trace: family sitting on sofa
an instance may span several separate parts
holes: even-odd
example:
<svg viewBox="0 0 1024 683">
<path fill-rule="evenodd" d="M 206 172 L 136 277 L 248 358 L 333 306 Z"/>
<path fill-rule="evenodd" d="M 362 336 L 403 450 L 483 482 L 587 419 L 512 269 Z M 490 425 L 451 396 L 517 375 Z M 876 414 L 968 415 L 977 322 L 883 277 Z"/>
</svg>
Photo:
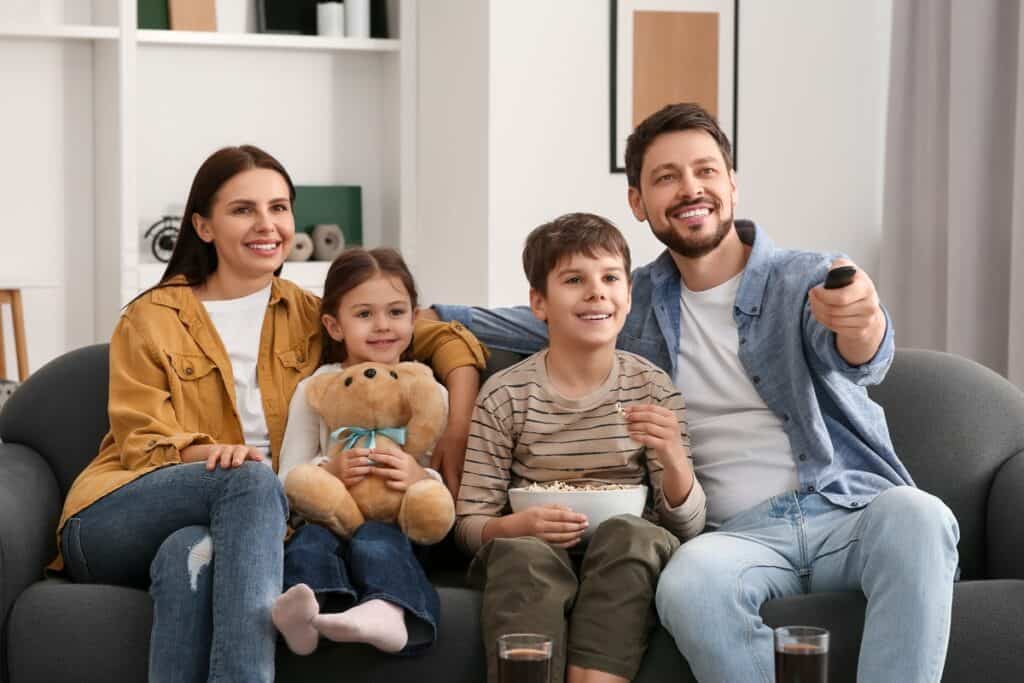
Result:
<svg viewBox="0 0 1024 683">
<path fill-rule="evenodd" d="M 521 257 L 530 288 L 529 307 L 492 310 L 441 305 L 419 311 L 416 285 L 401 256 L 391 249 L 348 249 L 330 267 L 321 300 L 278 276 L 294 239 L 293 183 L 280 162 L 254 146 L 222 148 L 201 164 L 190 190 L 178 241 L 161 282 L 127 305 L 110 341 L 109 430 L 96 457 L 70 488 L 58 528 L 58 556 L 51 566 L 77 581 L 149 587 L 154 611 L 149 660 L 150 681 L 272 681 L 278 634 L 296 654 L 309 654 L 325 640 L 368 644 L 384 652 L 415 657 L 438 638 L 440 603 L 408 530 L 427 514 L 472 557 L 466 581 L 483 589 L 482 627 L 490 680 L 496 680 L 498 635 L 533 631 L 552 638 L 551 681 L 629 681 L 636 676 L 655 623 L 665 625 L 699 681 L 773 681 L 773 634 L 758 612 L 767 599 L 819 591 L 860 590 L 868 602 L 857 676 L 862 680 L 940 681 L 945 660 L 957 558 L 958 522 L 941 500 L 916 488 L 892 447 L 884 416 L 865 388 L 882 380 L 894 356 L 893 329 L 870 278 L 859 268 L 845 287 L 825 287 L 829 270 L 852 265 L 844 259 L 777 248 L 756 224 L 734 219 L 738 193 L 729 141 L 710 114 L 694 104 L 675 104 L 650 115 L 630 136 L 626 152 L 629 206 L 667 248 L 654 262 L 632 271 L 629 246 L 615 226 L 593 213 L 567 213 L 531 231 Z M 427 362 L 439 381 L 412 402 L 436 400 L 445 412 L 432 452 L 420 453 L 413 426 L 343 424 L 325 420 L 320 400 L 326 384 L 360 391 L 362 378 L 401 387 L 408 360 Z M 649 486 L 644 516 L 621 515 L 589 530 L 587 516 L 558 505 L 510 511 L 508 489 L 558 481 Z M 322 516 L 288 514 L 308 509 L 291 477 L 310 467 L 326 478 Z M 479 384 L 485 345 L 532 355 Z"/>
</svg>

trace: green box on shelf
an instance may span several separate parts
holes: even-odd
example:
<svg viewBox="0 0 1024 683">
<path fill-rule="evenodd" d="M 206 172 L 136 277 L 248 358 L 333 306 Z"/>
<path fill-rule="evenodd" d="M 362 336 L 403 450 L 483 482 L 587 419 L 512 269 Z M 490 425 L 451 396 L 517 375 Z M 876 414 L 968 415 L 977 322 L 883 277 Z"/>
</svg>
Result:
<svg viewBox="0 0 1024 683">
<path fill-rule="evenodd" d="M 338 224 L 341 228 L 347 245 L 362 245 L 362 220 L 361 187 L 340 185 L 314 186 L 295 186 L 296 196 L 294 207 L 295 222 L 297 231 L 311 233 L 315 224 Z"/>
<path fill-rule="evenodd" d="M 168 4 L 167 0 L 137 0 L 137 21 L 139 29 L 161 29 L 166 30 L 170 29 L 168 9 Z"/>
</svg>

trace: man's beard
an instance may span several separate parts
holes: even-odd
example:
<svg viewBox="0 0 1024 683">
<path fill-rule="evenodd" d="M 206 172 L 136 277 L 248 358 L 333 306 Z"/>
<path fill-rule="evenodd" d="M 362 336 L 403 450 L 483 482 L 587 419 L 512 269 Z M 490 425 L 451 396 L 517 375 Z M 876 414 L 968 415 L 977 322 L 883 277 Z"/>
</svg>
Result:
<svg viewBox="0 0 1024 683">
<path fill-rule="evenodd" d="M 693 237 L 677 232 L 668 217 L 681 207 L 676 206 L 667 212 L 666 219 L 669 223 L 668 228 L 662 232 L 655 227 L 653 221 L 648 221 L 656 238 L 672 251 L 685 258 L 696 259 L 704 256 L 716 249 L 733 227 L 734 219 L 732 215 L 727 218 L 722 218 L 715 233 L 709 237 Z M 722 204 L 716 200 L 716 206 L 715 213 L 718 214 Z"/>
</svg>

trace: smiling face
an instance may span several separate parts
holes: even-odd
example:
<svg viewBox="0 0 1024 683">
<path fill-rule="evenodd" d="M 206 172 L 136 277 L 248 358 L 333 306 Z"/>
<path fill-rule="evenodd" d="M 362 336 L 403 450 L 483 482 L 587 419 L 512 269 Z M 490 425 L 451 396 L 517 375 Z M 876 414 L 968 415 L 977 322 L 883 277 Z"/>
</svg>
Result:
<svg viewBox="0 0 1024 683">
<path fill-rule="evenodd" d="M 629 283 L 622 256 L 603 251 L 592 257 L 578 253 L 562 259 L 548 275 L 544 294 L 535 289 L 530 290 L 531 309 L 536 317 L 547 322 L 551 347 L 563 346 L 571 349 L 592 350 L 604 347 L 614 348 L 616 340 L 629 312 L 631 303 Z"/>
<path fill-rule="evenodd" d="M 322 316 L 323 325 L 332 339 L 344 343 L 346 352 L 345 367 L 368 361 L 392 364 L 399 362 L 402 354 L 412 341 L 413 323 L 413 308 L 409 294 L 397 276 L 378 274 L 346 292 L 342 297 L 336 314 Z"/>
<path fill-rule="evenodd" d="M 226 282 L 246 282 L 269 283 L 274 273 L 283 263 L 292 246 L 295 230 L 289 187 L 284 178 L 276 171 L 262 168 L 253 168 L 237 174 L 224 183 L 217 192 L 212 203 L 209 218 L 195 213 L 192 218 L 197 235 L 205 242 L 213 244 L 217 255 L 216 279 Z"/>
<path fill-rule="evenodd" d="M 656 237 L 672 251 L 686 258 L 698 259 L 716 249 L 733 227 L 737 191 L 734 173 L 729 169 L 714 138 L 704 130 L 692 129 L 664 133 L 653 139 L 644 156 L 639 187 L 629 187 L 629 202 L 637 220 L 647 220 Z"/>
</svg>

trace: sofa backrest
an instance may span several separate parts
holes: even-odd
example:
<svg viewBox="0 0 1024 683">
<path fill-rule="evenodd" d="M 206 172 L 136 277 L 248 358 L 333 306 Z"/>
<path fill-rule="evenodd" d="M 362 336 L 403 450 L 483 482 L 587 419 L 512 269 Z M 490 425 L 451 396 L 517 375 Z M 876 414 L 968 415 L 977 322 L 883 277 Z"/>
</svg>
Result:
<svg viewBox="0 0 1024 683">
<path fill-rule="evenodd" d="M 885 409 L 896 451 L 919 487 L 940 497 L 955 513 L 961 529 L 960 555 L 963 579 L 985 577 L 985 529 L 987 496 L 995 473 L 1010 456 L 1024 451 L 1024 394 L 1002 377 L 974 362 L 952 354 L 914 349 L 900 349 L 884 383 L 870 389 L 871 396 Z M 0 416 L 0 441 L 25 444 L 43 455 L 55 473 L 63 496 L 77 475 L 96 456 L 101 439 L 107 430 L 108 345 L 102 344 L 76 350 L 58 358 L 32 374 L 5 405 Z M 486 376 L 523 359 L 521 355 L 493 349 Z"/>
<path fill-rule="evenodd" d="M 55 473 L 62 497 L 66 495 L 75 478 L 98 453 L 100 443 L 109 427 L 107 412 L 109 353 L 107 344 L 99 344 L 72 351 L 57 358 L 31 374 L 4 406 L 0 416 L 0 441 L 26 445 L 42 455 Z"/>
<path fill-rule="evenodd" d="M 960 356 L 936 351 L 900 348 L 884 382 L 869 389 L 870 396 L 884 408 L 896 452 L 920 488 L 941 498 L 953 511 L 959 523 L 961 538 L 959 547 L 962 578 L 969 580 L 987 577 L 985 538 L 988 495 L 996 472 L 1011 456 L 1024 451 L 1024 393 L 1000 375 L 977 363 Z"/>
</svg>

